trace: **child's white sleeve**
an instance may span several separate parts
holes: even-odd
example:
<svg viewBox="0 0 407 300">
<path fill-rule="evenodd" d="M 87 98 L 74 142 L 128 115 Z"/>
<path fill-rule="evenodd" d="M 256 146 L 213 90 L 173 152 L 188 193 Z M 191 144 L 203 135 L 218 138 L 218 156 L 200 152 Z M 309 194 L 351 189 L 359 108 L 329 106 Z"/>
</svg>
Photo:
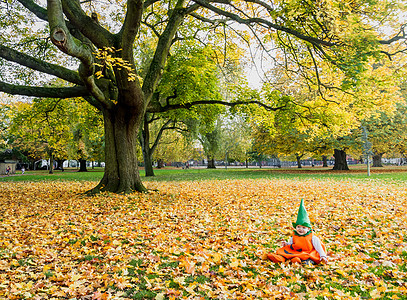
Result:
<svg viewBox="0 0 407 300">
<path fill-rule="evenodd" d="M 287 244 L 290 245 L 294 244 L 293 243 L 293 239 L 291 236 Z"/>
<path fill-rule="evenodd" d="M 319 253 L 321 260 L 324 256 L 326 259 L 327 255 L 323 249 L 319 238 L 317 236 L 313 235 L 311 240 L 312 244 L 315 249 L 315 250 Z"/>
</svg>

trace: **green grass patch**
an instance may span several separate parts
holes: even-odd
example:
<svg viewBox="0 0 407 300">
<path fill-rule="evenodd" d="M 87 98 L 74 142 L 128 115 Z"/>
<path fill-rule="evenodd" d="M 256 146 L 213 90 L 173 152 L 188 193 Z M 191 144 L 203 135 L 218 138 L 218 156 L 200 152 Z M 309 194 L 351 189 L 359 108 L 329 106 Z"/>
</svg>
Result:
<svg viewBox="0 0 407 300">
<path fill-rule="evenodd" d="M 301 179 L 334 179 L 341 180 L 345 179 L 360 180 L 371 180 L 396 181 L 407 182 L 407 167 L 394 167 L 372 168 L 371 175 L 369 178 L 363 165 L 356 166 L 350 166 L 350 171 L 333 171 L 331 167 L 327 168 L 318 167 L 312 168 L 283 168 L 279 169 L 275 168 L 229 168 L 227 169 L 219 167 L 216 169 L 196 168 L 188 169 L 179 169 L 169 168 L 167 169 L 154 169 L 155 177 L 145 177 L 143 169 L 139 170 L 143 181 L 174 181 L 219 180 L 248 179 L 290 179 L 294 180 Z M 78 172 L 77 169 L 68 169 L 64 171 L 56 170 L 53 174 L 49 174 L 47 170 L 33 171 L 28 171 L 22 176 L 20 171 L 16 175 L 0 177 L 0 182 L 19 181 L 99 181 L 103 176 L 104 171 L 102 167 L 101 168 L 88 169 L 88 172 Z"/>
</svg>

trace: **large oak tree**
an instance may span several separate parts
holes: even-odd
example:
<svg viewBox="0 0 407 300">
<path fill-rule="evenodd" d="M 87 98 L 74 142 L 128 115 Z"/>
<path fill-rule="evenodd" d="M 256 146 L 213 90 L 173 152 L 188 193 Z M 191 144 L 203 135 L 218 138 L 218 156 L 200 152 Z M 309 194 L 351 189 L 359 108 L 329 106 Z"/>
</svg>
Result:
<svg viewBox="0 0 407 300">
<path fill-rule="evenodd" d="M 293 59 L 303 66 L 314 68 L 317 82 L 324 87 L 323 79 L 318 76 L 320 61 L 329 61 L 333 68 L 339 68 L 352 78 L 349 84 L 354 84 L 369 55 L 385 52 L 390 57 L 401 49 L 390 50 L 381 47 L 405 38 L 404 28 L 385 40 L 378 34 L 376 24 L 393 17 L 398 7 L 396 2 L 359 0 L 351 1 L 308 1 L 304 0 L 282 1 L 243 0 L 239 1 L 221 0 L 198 0 L 186 1 L 144 0 L 110 1 L 105 8 L 100 1 L 56 0 L 41 1 L 20 0 L 2 2 L 1 16 L 2 34 L 0 40 L 0 64 L 7 65 L 6 61 L 61 78 L 67 82 L 65 86 L 51 87 L 40 85 L 29 85 L 25 78 L 2 74 L 0 81 L 0 91 L 11 94 L 55 98 L 83 97 L 103 113 L 106 147 L 106 170 L 103 178 L 94 191 L 130 192 L 146 190 L 140 179 L 135 147 L 139 129 L 146 111 L 155 112 L 171 108 L 171 102 L 161 103 L 154 97 L 172 45 L 190 38 L 196 38 L 206 42 L 219 41 L 219 37 L 232 31 L 249 43 L 270 41 L 261 45 L 265 48 L 269 46 L 284 49 L 285 59 Z M 33 17 L 48 23 L 50 40 L 61 52 L 48 52 L 44 56 L 29 43 L 35 39 L 40 47 L 47 45 L 41 30 L 22 28 L 22 24 L 31 23 Z M 142 40 L 143 36 L 155 36 L 149 67 L 141 79 L 138 70 L 138 62 L 135 58 L 135 52 L 145 45 Z M 81 62 L 76 71 L 56 63 L 61 54 Z M 232 22 L 243 24 L 249 29 L 246 34 L 242 33 L 242 26 L 233 26 Z M 26 36 L 34 30 L 35 36 Z M 225 46 L 231 40 L 225 37 Z"/>
</svg>

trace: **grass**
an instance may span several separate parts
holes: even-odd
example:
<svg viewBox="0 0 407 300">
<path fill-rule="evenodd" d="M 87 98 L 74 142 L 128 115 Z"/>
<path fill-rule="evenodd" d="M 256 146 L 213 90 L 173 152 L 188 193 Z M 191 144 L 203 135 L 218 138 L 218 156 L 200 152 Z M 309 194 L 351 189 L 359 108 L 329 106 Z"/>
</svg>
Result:
<svg viewBox="0 0 407 300">
<path fill-rule="evenodd" d="M 215 169 L 197 168 L 185 169 L 175 168 L 154 169 L 156 177 L 144 177 L 144 170 L 140 171 L 143 181 L 185 181 L 208 180 L 247 179 L 300 179 L 333 179 L 344 180 L 348 179 L 369 180 L 399 181 L 403 182 L 407 181 L 407 167 L 386 166 L 382 168 L 371 168 L 371 176 L 367 176 L 366 167 L 363 165 L 350 166 L 350 171 L 333 171 L 331 167 L 327 168 L 318 167 L 312 168 L 284 168 L 280 169 L 270 168 L 230 168 L 226 169 L 222 167 Z M 28 171 L 23 175 L 19 172 L 13 176 L 6 176 L 0 177 L 0 182 L 22 181 L 99 181 L 103 175 L 103 168 L 97 168 L 93 169 L 88 169 L 88 172 L 79 172 L 75 169 L 68 169 L 62 172 L 58 170 L 49 175 L 47 170 L 33 171 Z"/>
<path fill-rule="evenodd" d="M 103 175 L 103 168 L 96 168 L 94 169 L 89 169 L 88 172 L 79 172 L 75 169 L 68 169 L 63 172 L 59 170 L 55 170 L 53 174 L 49 174 L 49 170 L 44 170 L 26 171 L 24 175 L 21 174 L 21 171 L 17 171 L 16 175 L 8 176 L 0 176 L 0 182 L 8 182 L 13 181 L 17 182 L 22 181 L 34 181 L 32 182 L 41 181 L 58 181 L 62 180 L 69 181 L 97 181 L 101 179 Z"/>
</svg>

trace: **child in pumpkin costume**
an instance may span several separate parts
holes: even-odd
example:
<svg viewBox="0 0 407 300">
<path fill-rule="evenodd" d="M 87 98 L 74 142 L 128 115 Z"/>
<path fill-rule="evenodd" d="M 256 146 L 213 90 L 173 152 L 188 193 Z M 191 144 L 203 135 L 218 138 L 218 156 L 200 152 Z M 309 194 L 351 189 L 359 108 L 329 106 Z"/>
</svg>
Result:
<svg viewBox="0 0 407 300">
<path fill-rule="evenodd" d="M 289 260 L 294 263 L 300 263 L 302 262 L 314 264 L 318 264 L 321 262 L 327 263 L 327 257 L 325 247 L 318 237 L 312 234 L 312 229 L 311 224 L 304 206 L 303 199 L 301 201 L 298 213 L 297 220 L 293 225 L 295 229 L 293 235 L 288 242 L 282 242 L 283 247 L 277 250 L 275 254 L 271 253 L 267 254 L 267 257 L 275 263 L 280 263 Z"/>
</svg>

